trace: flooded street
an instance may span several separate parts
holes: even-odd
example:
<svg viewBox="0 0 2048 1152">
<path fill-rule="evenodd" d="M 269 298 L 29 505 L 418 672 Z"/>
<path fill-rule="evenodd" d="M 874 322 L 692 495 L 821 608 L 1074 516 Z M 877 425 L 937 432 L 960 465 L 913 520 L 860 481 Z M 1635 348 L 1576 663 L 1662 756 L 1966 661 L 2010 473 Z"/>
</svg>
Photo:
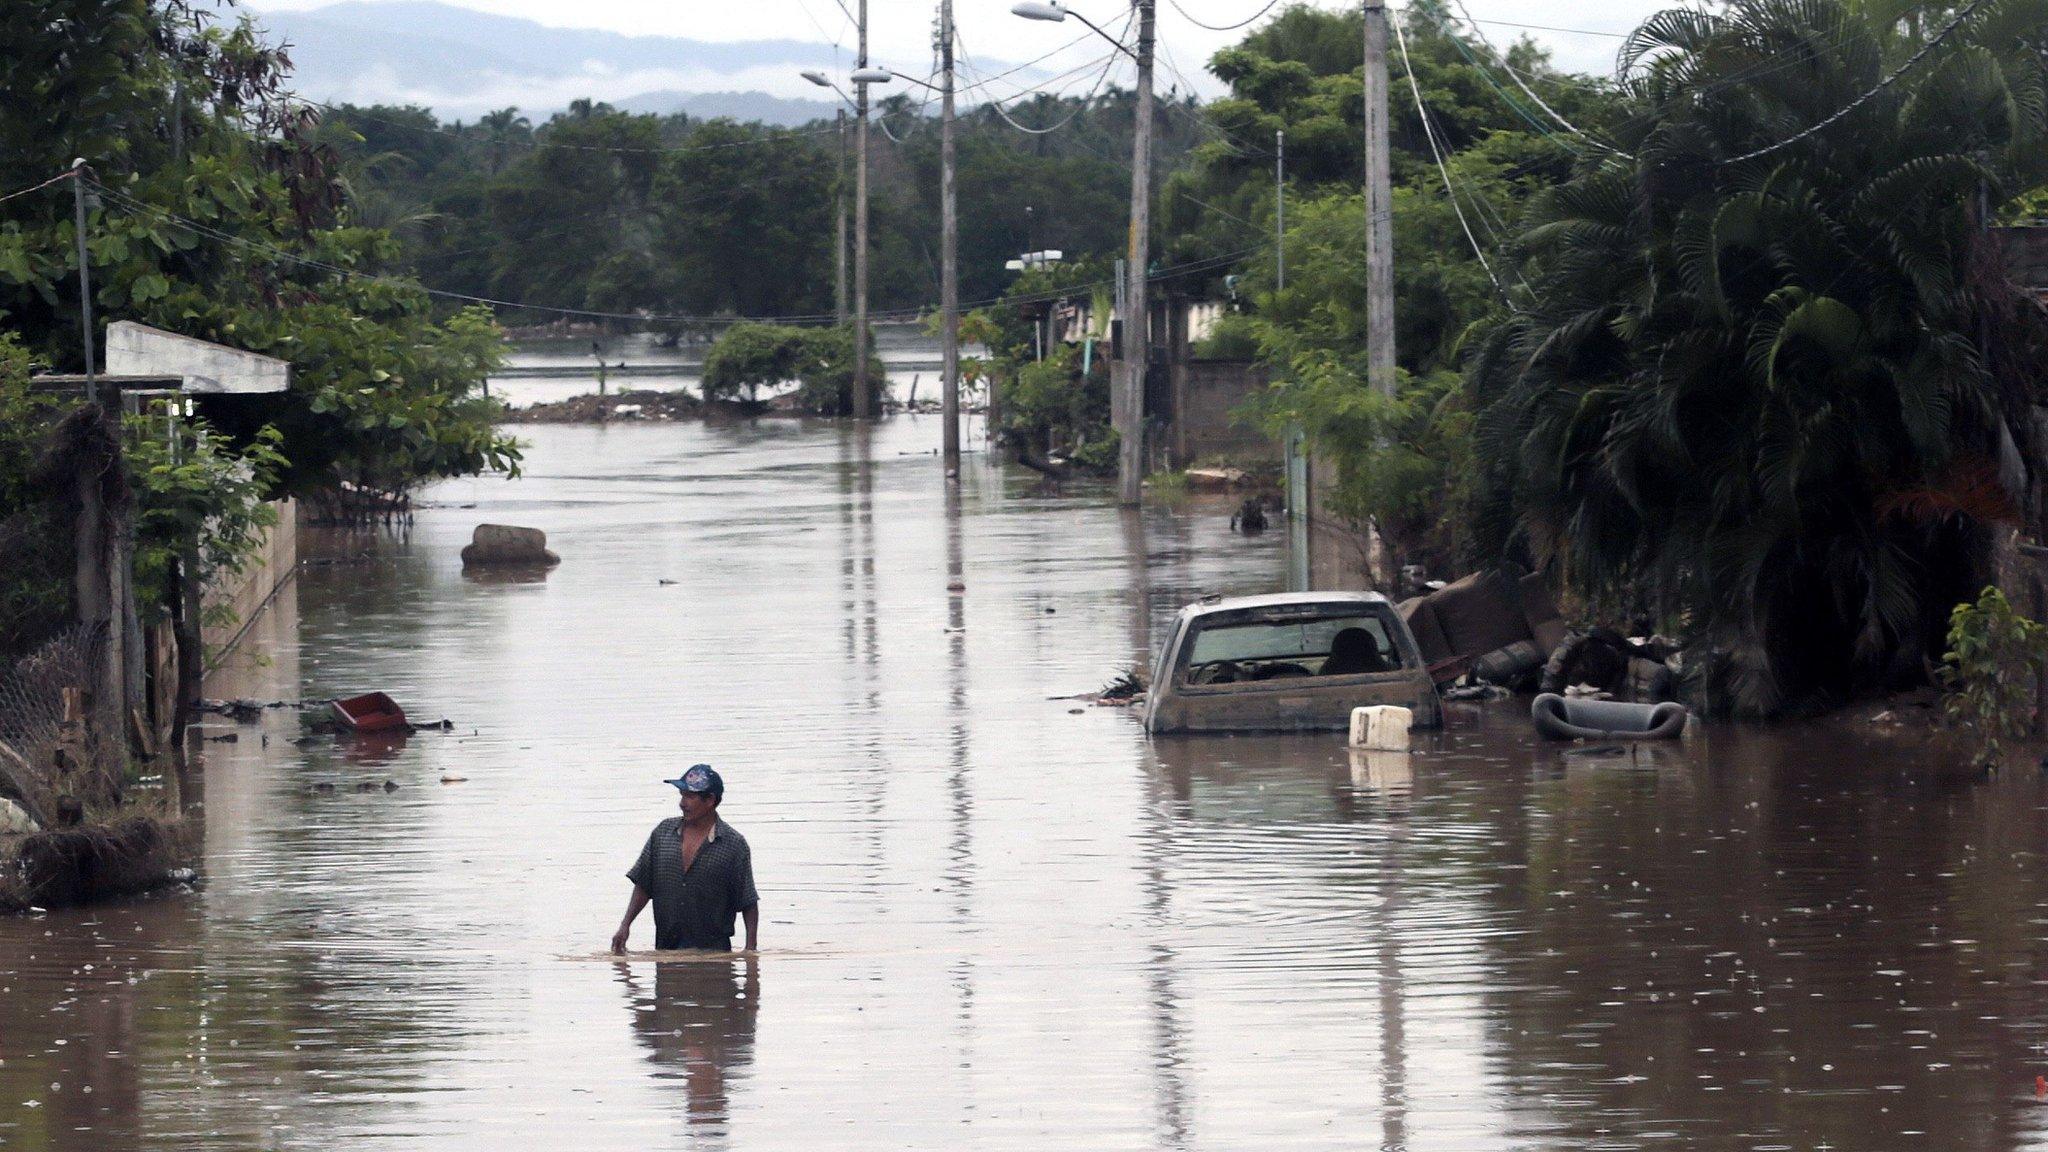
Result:
<svg viewBox="0 0 2048 1152">
<path fill-rule="evenodd" d="M 1146 738 L 1132 714 L 1075 701 L 1143 659 L 1182 603 L 1281 586 L 1284 532 L 1237 538 L 1217 508 L 1120 513 L 1103 490 L 1052 496 L 972 455 L 956 499 L 940 484 L 937 420 L 908 417 L 863 430 L 823 423 L 525 428 L 526 476 L 437 485 L 409 534 L 330 543 L 285 591 L 208 694 L 294 700 L 387 690 L 430 729 L 385 745 L 310 737 L 290 708 L 248 726 L 209 716 L 204 803 L 206 884 L 196 892 L 0 921 L 0 1148 L 758 1148 L 2010 1149 L 2048 1146 L 2033 1079 L 2048 1068 L 2048 788 L 2031 769 L 1980 787 L 1943 783 L 1917 755 L 1857 729 L 1710 729 L 1702 743 L 1624 751 L 1536 745 L 1522 704 L 1458 705 L 1413 756 L 1349 754 L 1340 736 Z M 623 873 L 676 796 L 661 780 L 700 760 L 725 774 L 724 817 L 750 839 L 763 901 L 760 959 L 620 964 L 603 954 L 630 890 Z M 465 578 L 456 554 L 479 521 L 539 526 L 564 562 L 543 577 Z"/>
</svg>

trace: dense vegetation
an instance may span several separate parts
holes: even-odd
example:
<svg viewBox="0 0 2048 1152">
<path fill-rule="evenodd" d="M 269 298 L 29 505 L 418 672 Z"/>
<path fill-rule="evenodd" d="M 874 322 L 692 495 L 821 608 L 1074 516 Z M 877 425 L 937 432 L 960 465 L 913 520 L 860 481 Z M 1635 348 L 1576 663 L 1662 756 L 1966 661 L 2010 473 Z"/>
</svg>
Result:
<svg viewBox="0 0 2048 1152">
<path fill-rule="evenodd" d="M 622 112 L 604 104 L 581 101 L 536 125 L 510 107 L 470 123 L 443 123 L 419 108 L 343 107 L 328 113 L 321 132 L 353 170 L 352 187 L 376 223 L 405 237 L 407 265 L 425 281 L 452 291 L 567 310 L 694 317 L 830 317 L 835 309 L 834 233 L 837 197 L 851 194 L 851 132 L 828 120 L 795 129 Z M 1104 253 L 1121 243 L 1127 213 L 1132 96 L 1115 90 L 1092 97 L 1045 98 L 1012 114 L 1034 123 L 1072 119 L 1056 134 L 1025 137 L 985 108 L 964 113 L 958 127 L 961 293 L 966 302 L 993 300 L 1010 285 L 1003 264 L 1032 246 Z M 898 95 L 878 104 L 871 130 L 871 307 L 878 311 L 917 309 L 938 299 L 938 132 L 929 114 Z M 1197 135 L 1198 117 L 1183 100 L 1156 113 L 1158 166 L 1169 172 Z M 513 310 L 505 318 L 545 323 L 552 313 Z"/>
<path fill-rule="evenodd" d="M 1474 454 L 1487 474 L 1487 513 L 1474 521 L 1482 551 L 1527 551 L 1623 616 L 1680 621 L 1704 649 L 1724 654 L 1727 694 L 1746 710 L 1763 711 L 1923 676 L 1923 658 L 1939 652 L 1951 608 L 1985 583 L 1990 528 L 2017 520 L 2016 495 L 1999 478 L 2025 476 L 2011 445 L 2041 387 L 2040 314 L 2004 277 L 1986 213 L 2043 182 L 2048 86 L 2039 42 L 2048 8 L 2024 2 L 1910 22 L 1841 0 L 1742 0 L 1717 14 L 1673 10 L 1644 23 L 1625 48 L 1627 117 L 1614 122 L 1599 156 L 1533 202 L 1519 240 L 1528 292 L 1479 337 L 1468 384 L 1480 414 Z"/>
<path fill-rule="evenodd" d="M 492 427 L 496 410 L 479 388 L 501 345 L 489 314 L 453 312 L 400 275 L 396 240 L 359 219 L 346 167 L 322 138 L 320 122 L 286 96 L 287 59 L 241 26 L 217 23 L 213 7 L 176 0 L 26 0 L 0 7 L 0 153 L 6 156 L 10 193 L 64 172 L 79 155 L 92 165 L 86 235 L 97 321 L 128 319 L 292 361 L 291 392 L 241 409 L 172 466 L 135 446 L 128 473 L 137 489 L 142 589 L 160 594 L 153 540 L 177 526 L 199 532 L 198 555 L 224 564 L 261 498 L 283 494 L 327 497 L 349 485 L 396 494 L 428 478 L 514 466 L 514 444 Z M 55 415 L 46 399 L 25 389 L 30 362 L 73 372 L 82 366 L 72 185 L 67 181 L 0 201 L 0 406 L 12 417 L 0 427 L 0 525 L 22 540 L 47 513 L 30 473 Z M 21 645 L 52 629 L 67 609 L 68 570 L 12 564 L 0 573 L 8 642 Z"/>
</svg>

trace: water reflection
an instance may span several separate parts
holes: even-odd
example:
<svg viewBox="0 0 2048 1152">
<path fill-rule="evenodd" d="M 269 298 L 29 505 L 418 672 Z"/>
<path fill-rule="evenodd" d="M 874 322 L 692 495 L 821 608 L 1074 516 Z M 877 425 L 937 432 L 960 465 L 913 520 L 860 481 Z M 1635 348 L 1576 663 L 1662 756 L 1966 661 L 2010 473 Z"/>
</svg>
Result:
<svg viewBox="0 0 2048 1152">
<path fill-rule="evenodd" d="M 654 1075 L 664 1081 L 679 1081 L 685 1094 L 681 1109 L 691 1131 L 723 1135 L 730 1115 L 730 1089 L 750 1076 L 759 1013 L 761 985 L 758 960 L 750 956 L 734 961 L 722 957 L 653 964 L 652 980 L 623 962 L 614 966 L 632 1016 L 632 1031 L 658 1069 Z"/>
<path fill-rule="evenodd" d="M 382 767 L 396 762 L 404 752 L 412 734 L 408 730 L 400 729 L 382 732 L 364 733 L 345 733 L 339 737 L 337 743 L 344 759 L 356 767 Z"/>
</svg>

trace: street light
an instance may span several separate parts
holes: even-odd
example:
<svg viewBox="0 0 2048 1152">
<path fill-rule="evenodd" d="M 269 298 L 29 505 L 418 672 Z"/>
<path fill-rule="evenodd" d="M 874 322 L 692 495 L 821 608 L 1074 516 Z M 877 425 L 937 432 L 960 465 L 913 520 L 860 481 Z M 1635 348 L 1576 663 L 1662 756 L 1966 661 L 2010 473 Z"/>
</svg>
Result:
<svg viewBox="0 0 2048 1152">
<path fill-rule="evenodd" d="M 1056 0 L 1021 0 L 1011 6 L 1012 14 L 1026 19 L 1049 22 L 1063 22 L 1070 15 L 1107 40 L 1116 48 L 1136 60 L 1138 55 L 1116 38 L 1081 14 L 1065 7 Z"/>
<path fill-rule="evenodd" d="M 830 88 L 855 109 L 857 124 L 857 149 L 854 278 L 853 416 L 864 421 L 871 416 L 871 398 L 868 385 L 868 164 L 867 129 L 868 109 L 867 90 L 869 85 L 889 82 L 895 74 L 886 69 L 868 67 L 866 59 L 866 8 L 863 0 L 860 21 L 860 62 L 850 77 L 857 96 L 850 98 L 824 71 L 804 70 L 799 74 L 814 85 Z"/>
<path fill-rule="evenodd" d="M 1061 22 L 1071 15 L 1136 62 L 1131 204 L 1121 345 L 1112 376 L 1112 420 L 1120 436 L 1118 501 L 1124 505 L 1140 504 L 1144 460 L 1145 402 L 1144 389 L 1149 340 L 1148 275 L 1150 152 L 1152 121 L 1152 88 L 1155 0 L 1137 0 L 1138 40 L 1135 52 L 1091 21 L 1054 0 L 1019 0 L 1011 9 L 1014 15 L 1030 20 Z"/>
<path fill-rule="evenodd" d="M 847 156 L 846 111 L 854 104 L 825 73 L 813 69 L 799 73 L 803 78 L 816 85 L 832 89 L 840 98 L 843 106 L 836 110 L 838 149 L 835 189 L 834 274 L 834 316 L 836 324 L 843 326 L 848 322 L 847 218 L 845 189 Z"/>
<path fill-rule="evenodd" d="M 894 77 L 941 94 L 942 312 L 943 357 L 942 362 L 942 468 L 949 481 L 958 479 L 960 466 L 957 223 L 954 129 L 955 125 L 951 2 L 947 0 L 941 5 L 942 84 L 937 84 L 886 68 L 871 68 L 853 73 L 855 82 L 883 83 Z"/>
</svg>

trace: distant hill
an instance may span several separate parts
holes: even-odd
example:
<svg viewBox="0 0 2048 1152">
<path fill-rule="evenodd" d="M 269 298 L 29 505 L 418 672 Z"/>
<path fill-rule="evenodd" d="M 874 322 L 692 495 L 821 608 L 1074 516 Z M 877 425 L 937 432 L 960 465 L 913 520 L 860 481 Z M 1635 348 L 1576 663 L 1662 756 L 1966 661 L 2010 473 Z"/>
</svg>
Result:
<svg viewBox="0 0 2048 1152">
<path fill-rule="evenodd" d="M 313 10 L 256 12 L 257 23 L 291 46 L 295 90 L 309 99 L 325 102 L 418 104 L 447 119 L 473 119 L 482 112 L 513 105 L 537 120 L 583 96 L 635 110 L 730 116 L 792 125 L 833 114 L 834 102 L 773 96 L 763 89 L 788 89 L 795 73 L 806 68 L 843 69 L 830 46 L 793 40 L 716 42 L 560 28 L 424 0 L 377 3 L 347 0 Z"/>
<path fill-rule="evenodd" d="M 644 93 L 611 101 L 615 105 L 629 112 L 663 115 L 681 112 L 698 119 L 724 117 L 739 121 L 755 121 L 786 126 L 795 126 L 834 116 L 835 103 L 777 97 L 761 92 L 690 92 L 662 91 Z"/>
</svg>

